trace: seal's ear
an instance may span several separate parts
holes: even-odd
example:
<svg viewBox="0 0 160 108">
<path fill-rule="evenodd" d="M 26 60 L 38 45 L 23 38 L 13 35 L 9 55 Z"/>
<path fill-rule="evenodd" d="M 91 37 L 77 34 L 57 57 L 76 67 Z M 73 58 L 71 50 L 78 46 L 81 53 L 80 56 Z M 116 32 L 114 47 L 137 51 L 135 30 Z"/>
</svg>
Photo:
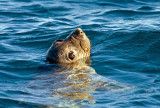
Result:
<svg viewBox="0 0 160 108">
<path fill-rule="evenodd" d="M 54 44 L 56 47 L 60 46 L 63 42 L 63 40 L 56 40 L 54 43 Z"/>
</svg>

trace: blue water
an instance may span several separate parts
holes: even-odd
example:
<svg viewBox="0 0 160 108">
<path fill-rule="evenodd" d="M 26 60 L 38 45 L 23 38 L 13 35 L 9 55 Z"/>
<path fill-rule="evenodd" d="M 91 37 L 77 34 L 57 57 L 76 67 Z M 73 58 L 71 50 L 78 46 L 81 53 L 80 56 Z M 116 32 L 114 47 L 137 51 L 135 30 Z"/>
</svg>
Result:
<svg viewBox="0 0 160 108">
<path fill-rule="evenodd" d="M 58 0 L 0 0 L 0 107 L 5 108 L 43 108 L 47 106 L 55 106 L 62 100 L 53 101 L 52 98 L 54 96 L 48 95 L 52 92 L 50 88 L 52 84 L 48 82 L 48 86 L 44 85 L 43 89 L 38 89 L 28 86 L 35 82 L 37 86 L 42 87 L 42 83 L 34 80 L 43 74 L 50 76 L 51 72 L 49 72 L 51 65 L 45 61 L 46 52 L 52 43 L 57 39 L 64 39 L 70 32 L 76 28 L 82 28 L 89 38 L 92 44 L 91 55 L 92 62 L 91 67 L 93 67 L 99 75 L 115 81 L 135 87 L 127 91 L 121 92 L 120 93 L 108 91 L 93 91 L 92 95 L 94 96 L 93 102 L 80 103 L 76 103 L 76 107 L 91 107 L 96 108 L 117 107 L 115 108 L 124 107 L 152 107 L 156 108 L 160 106 L 160 0 Z"/>
</svg>

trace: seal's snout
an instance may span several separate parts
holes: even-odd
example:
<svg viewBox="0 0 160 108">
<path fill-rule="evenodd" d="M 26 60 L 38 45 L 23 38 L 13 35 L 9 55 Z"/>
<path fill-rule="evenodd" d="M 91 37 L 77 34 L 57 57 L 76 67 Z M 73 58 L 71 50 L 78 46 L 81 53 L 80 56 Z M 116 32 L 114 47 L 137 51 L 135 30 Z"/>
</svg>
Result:
<svg viewBox="0 0 160 108">
<path fill-rule="evenodd" d="M 77 28 L 76 31 L 79 33 L 77 34 L 81 34 L 83 32 L 81 28 Z"/>
<path fill-rule="evenodd" d="M 81 28 L 78 28 L 72 33 L 76 35 L 81 35 L 83 32 Z"/>
</svg>

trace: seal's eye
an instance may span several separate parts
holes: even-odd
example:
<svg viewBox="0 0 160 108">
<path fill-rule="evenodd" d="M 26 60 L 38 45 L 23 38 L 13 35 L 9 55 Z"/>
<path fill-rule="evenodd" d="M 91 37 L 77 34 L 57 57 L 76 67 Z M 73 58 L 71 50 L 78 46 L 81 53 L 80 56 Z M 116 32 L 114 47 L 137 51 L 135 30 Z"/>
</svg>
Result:
<svg viewBox="0 0 160 108">
<path fill-rule="evenodd" d="M 73 60 L 75 57 L 74 52 L 72 51 L 70 51 L 68 55 L 69 59 Z"/>
</svg>

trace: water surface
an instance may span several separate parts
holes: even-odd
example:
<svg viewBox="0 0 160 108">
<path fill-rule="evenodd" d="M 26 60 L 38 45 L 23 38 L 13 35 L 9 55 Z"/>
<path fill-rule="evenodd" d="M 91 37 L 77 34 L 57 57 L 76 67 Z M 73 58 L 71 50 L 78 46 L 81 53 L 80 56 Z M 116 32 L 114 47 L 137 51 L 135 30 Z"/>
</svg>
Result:
<svg viewBox="0 0 160 108">
<path fill-rule="evenodd" d="M 77 107 L 97 107 L 101 108 L 112 107 L 160 107 L 160 36 L 160 0 L 154 0 L 150 1 L 146 0 L 80 0 L 58 0 L 60 1 L 52 0 L 1 0 L 0 3 L 0 76 L 0 107 L 13 108 L 24 108 L 52 106 L 66 106 L 59 100 L 55 101 L 54 96 L 48 94 L 52 92 L 49 87 L 53 84 L 48 82 L 48 86 L 43 87 L 46 89 L 35 89 L 28 86 L 38 77 L 42 75 L 50 76 L 51 72 L 49 70 L 51 65 L 45 62 L 45 58 L 46 52 L 55 39 L 64 39 L 69 33 L 76 28 L 82 28 L 91 40 L 92 46 L 91 55 L 92 63 L 91 67 L 95 69 L 98 74 L 106 78 L 125 84 L 136 87 L 127 91 L 119 93 L 110 91 L 94 91 L 90 94 L 94 96 L 94 98 L 91 102 L 85 101 L 77 103 L 75 102 L 71 103 Z M 40 82 L 36 81 L 37 85 L 41 87 L 44 85 Z"/>
</svg>

